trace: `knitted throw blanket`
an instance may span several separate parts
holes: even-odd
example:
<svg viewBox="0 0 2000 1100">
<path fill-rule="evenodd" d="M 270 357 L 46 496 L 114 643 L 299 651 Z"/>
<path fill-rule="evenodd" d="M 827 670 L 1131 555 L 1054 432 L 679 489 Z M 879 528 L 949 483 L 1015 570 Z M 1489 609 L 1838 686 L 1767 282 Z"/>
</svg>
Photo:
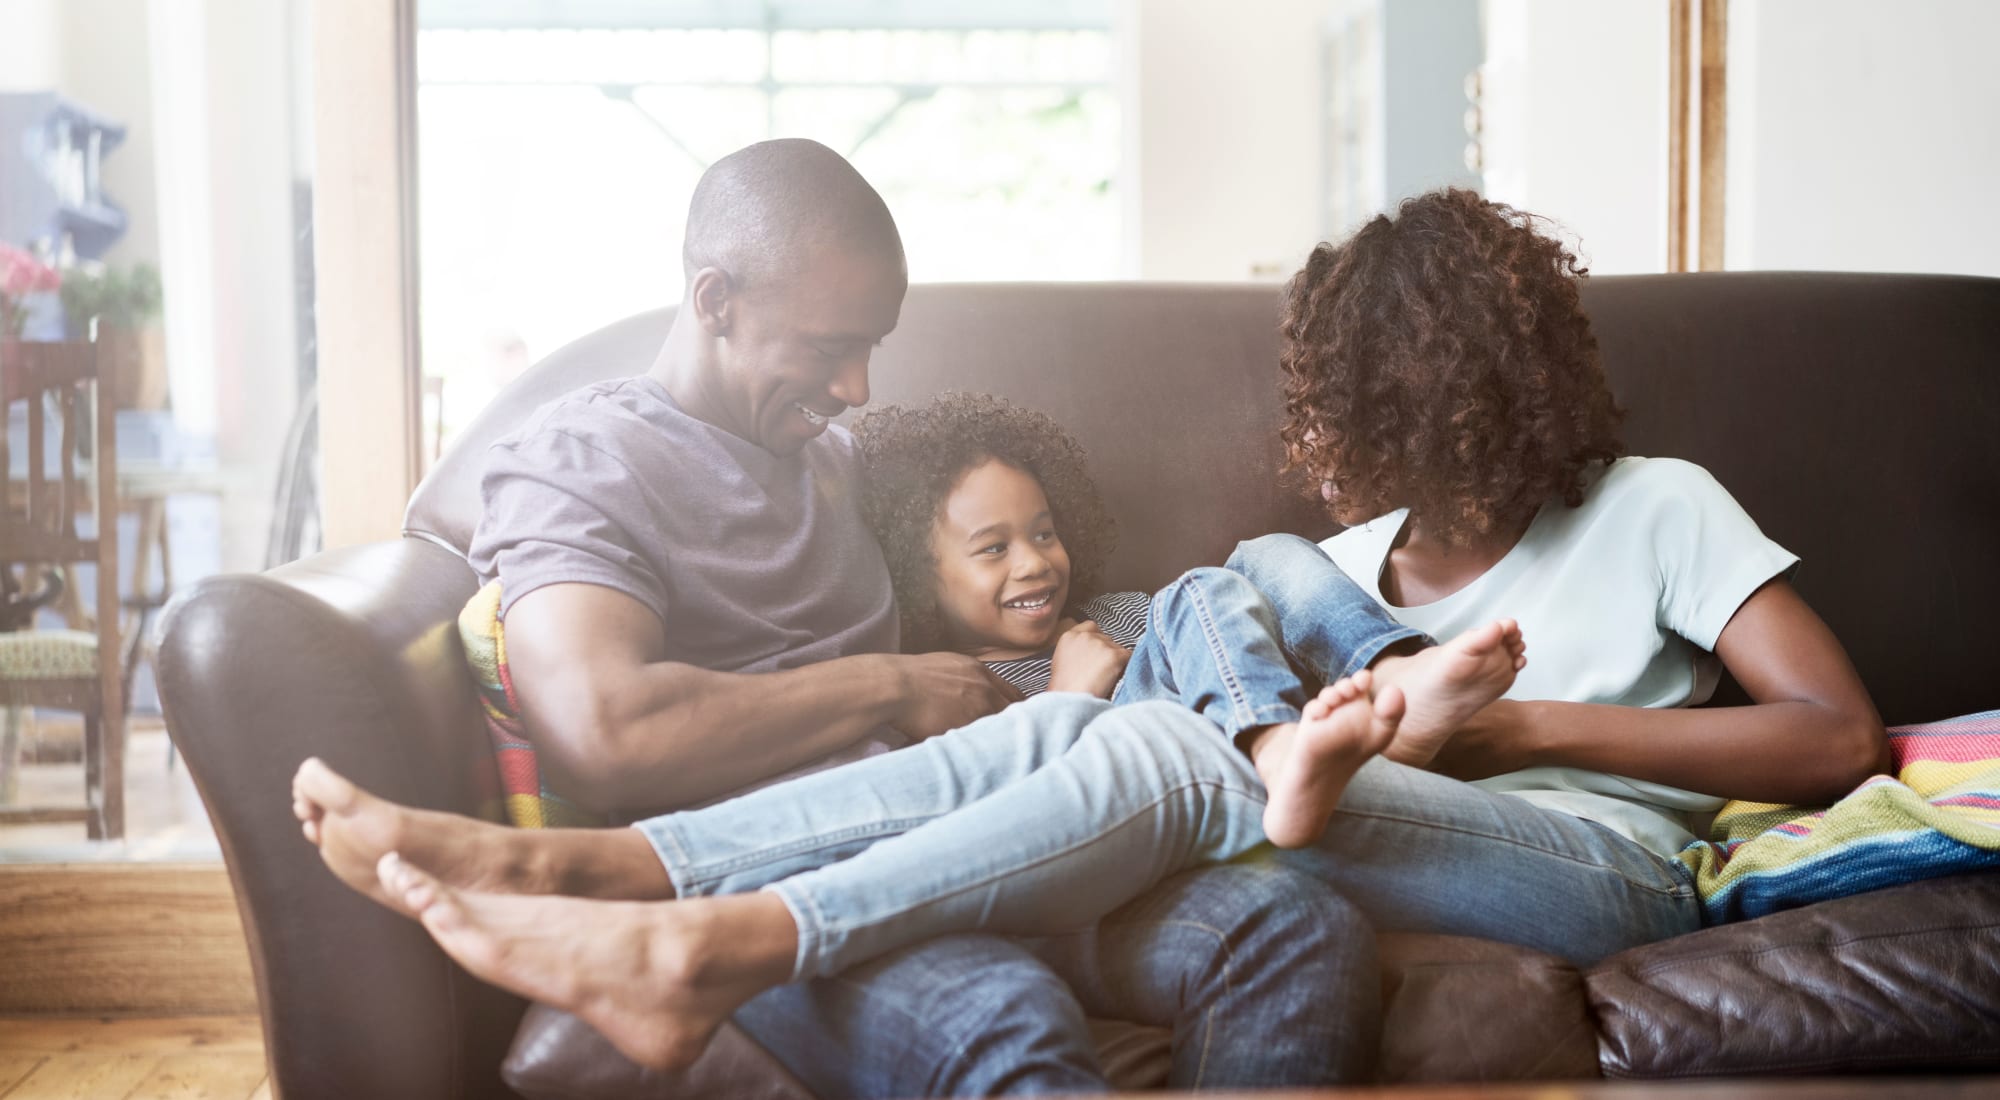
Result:
<svg viewBox="0 0 2000 1100">
<path fill-rule="evenodd" d="M 1717 815 L 1708 839 L 1692 844 L 1677 856 L 1694 875 L 1708 924 L 1747 919 L 1817 901 L 1964 871 L 2000 866 L 2000 712 L 1995 710 L 1923 725 L 1889 728 L 1896 775 L 1875 776 L 1826 809 L 1730 801 Z"/>
<path fill-rule="evenodd" d="M 470 670 L 477 681 L 484 723 L 498 764 L 506 816 L 514 826 L 528 828 L 586 827 L 606 825 L 605 819 L 573 804 L 549 788 L 541 771 L 534 746 L 526 736 L 508 667 L 503 626 L 500 619 L 501 587 L 497 580 L 481 588 L 463 608 L 458 619 L 458 628 Z"/>
</svg>

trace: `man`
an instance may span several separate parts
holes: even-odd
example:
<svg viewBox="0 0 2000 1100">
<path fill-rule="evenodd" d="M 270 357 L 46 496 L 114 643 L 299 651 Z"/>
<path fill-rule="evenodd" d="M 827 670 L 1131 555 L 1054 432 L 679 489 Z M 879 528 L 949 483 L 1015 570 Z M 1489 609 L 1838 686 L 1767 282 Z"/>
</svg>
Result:
<svg viewBox="0 0 2000 1100">
<path fill-rule="evenodd" d="M 550 787 L 581 806 L 621 817 L 708 801 L 782 774 L 941 734 L 1004 708 L 1014 696 L 976 660 L 956 654 L 900 655 L 888 571 L 855 506 L 858 459 L 851 438 L 828 420 L 867 401 L 870 351 L 895 328 L 908 281 L 899 234 L 883 201 L 841 157 L 810 141 L 763 142 L 722 159 L 703 176 L 691 203 L 683 257 L 686 290 L 669 336 L 647 374 L 588 387 L 550 405 L 490 450 L 471 562 L 486 582 L 498 580 L 510 683 Z M 1086 935 L 1031 946 L 988 936 L 956 936 L 890 955 L 834 978 L 785 986 L 750 1001 L 734 1019 L 823 1097 L 1104 1091 L 1079 995 L 1093 1013 L 1175 1024 L 1177 1085 L 1318 1084 L 1337 1044 L 1367 1046 L 1366 1013 L 1326 1012 L 1334 955 L 1318 934 L 1344 902 L 1302 877 L 1268 868 L 1222 868 L 1179 878 Z"/>
</svg>

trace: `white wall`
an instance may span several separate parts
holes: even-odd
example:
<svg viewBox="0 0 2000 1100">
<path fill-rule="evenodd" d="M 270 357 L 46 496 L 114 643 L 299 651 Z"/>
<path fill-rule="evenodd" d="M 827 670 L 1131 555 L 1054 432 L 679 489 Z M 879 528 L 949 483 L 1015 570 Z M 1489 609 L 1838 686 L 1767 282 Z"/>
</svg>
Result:
<svg viewBox="0 0 2000 1100">
<path fill-rule="evenodd" d="M 1486 195 L 1555 220 L 1567 228 L 1592 271 L 1604 274 L 1666 270 L 1666 122 L 1668 67 L 1667 4 L 1622 0 L 1486 0 L 1485 139 Z"/>
<path fill-rule="evenodd" d="M 129 215 L 128 231 L 102 258 L 108 263 L 123 266 L 143 261 L 157 266 L 160 258 L 155 175 L 155 141 L 149 27 L 145 4 L 136 0 L 66 0 L 60 6 L 64 27 L 61 54 L 61 76 L 55 85 L 66 96 L 127 127 L 125 141 L 102 161 L 103 190 Z"/>
<path fill-rule="evenodd" d="M 2000 275 L 2000 95 L 2000 5 L 1986 0 L 1910 0 L 1890 6 L 1874 0 L 1737 0 L 1731 7 L 1729 178 L 1725 256 L 1729 268 L 1919 271 Z"/>
<path fill-rule="evenodd" d="M 1278 279 L 1290 275 L 1320 236 L 1320 52 L 1326 0 L 1270 0 L 1229 4 L 1206 0 L 1125 0 L 1118 8 L 1125 126 L 1126 267 L 1130 275 L 1151 279 L 1192 280 Z"/>
<path fill-rule="evenodd" d="M 57 0 L 0 0 L 0 92 L 42 91 L 55 86 L 61 77 L 63 25 Z"/>
</svg>

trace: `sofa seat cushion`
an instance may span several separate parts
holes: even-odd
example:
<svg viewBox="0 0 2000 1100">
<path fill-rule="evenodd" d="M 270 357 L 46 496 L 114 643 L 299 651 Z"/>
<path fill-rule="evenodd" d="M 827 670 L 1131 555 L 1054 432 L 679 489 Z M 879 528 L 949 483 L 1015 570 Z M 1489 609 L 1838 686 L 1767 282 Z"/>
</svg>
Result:
<svg viewBox="0 0 2000 1100">
<path fill-rule="evenodd" d="M 1943 1071 L 2000 1066 L 2000 873 L 1980 872 L 1833 900 L 1739 924 L 1719 926 L 1619 954 L 1585 973 L 1584 982 L 1601 1037 L 1600 1061 L 1605 1076 L 1661 1078 L 1912 1069 Z"/>
<path fill-rule="evenodd" d="M 1596 1029 L 1586 1007 L 1582 976 L 1570 963 L 1538 951 L 1479 939 L 1444 935 L 1384 933 L 1378 938 L 1383 981 L 1383 1039 L 1376 1075 L 1384 1083 L 1589 1079 L 1599 1077 Z"/>
<path fill-rule="evenodd" d="M 733 1025 L 725 1025 L 702 1056 L 686 1070 L 671 1072 L 647 1070 L 630 1061 L 590 1026 L 570 1014 L 541 1005 L 529 1006 L 501 1071 L 506 1085 L 530 1100 L 815 1100 L 814 1095 L 773 1056 Z M 1107 1078 L 1122 1092 L 1165 1087 L 1171 1067 L 1171 1038 L 1167 1030 L 1115 1021 L 1090 1020 L 1091 1035 Z"/>
</svg>

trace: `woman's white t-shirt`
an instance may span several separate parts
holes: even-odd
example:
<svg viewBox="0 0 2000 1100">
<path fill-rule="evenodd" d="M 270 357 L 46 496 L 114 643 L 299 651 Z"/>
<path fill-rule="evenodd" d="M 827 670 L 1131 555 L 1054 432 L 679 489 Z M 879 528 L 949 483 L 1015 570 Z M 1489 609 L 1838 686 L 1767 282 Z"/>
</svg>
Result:
<svg viewBox="0 0 2000 1100">
<path fill-rule="evenodd" d="M 1554 500 L 1539 511 L 1518 544 L 1485 574 L 1442 600 L 1416 607 L 1391 607 L 1380 593 L 1382 571 L 1407 515 L 1399 511 L 1344 532 L 1320 544 L 1332 559 L 1399 621 L 1443 640 L 1500 617 L 1517 619 L 1528 647 L 1529 662 L 1505 697 L 1672 708 L 1702 703 L 1713 693 L 1721 668 L 1711 649 L 1740 604 L 1765 582 L 1792 569 L 1799 559 L 1767 538 L 1733 498 L 1701 467 L 1675 459 L 1627 457 L 1610 464 L 1593 479 L 1576 509 Z M 1661 855 L 1671 855 L 1693 840 L 1694 818 L 1716 811 L 1724 800 L 1658 784 L 1573 768 L 1539 767 L 1478 781 L 1477 785 L 1601 824 Z"/>
</svg>

